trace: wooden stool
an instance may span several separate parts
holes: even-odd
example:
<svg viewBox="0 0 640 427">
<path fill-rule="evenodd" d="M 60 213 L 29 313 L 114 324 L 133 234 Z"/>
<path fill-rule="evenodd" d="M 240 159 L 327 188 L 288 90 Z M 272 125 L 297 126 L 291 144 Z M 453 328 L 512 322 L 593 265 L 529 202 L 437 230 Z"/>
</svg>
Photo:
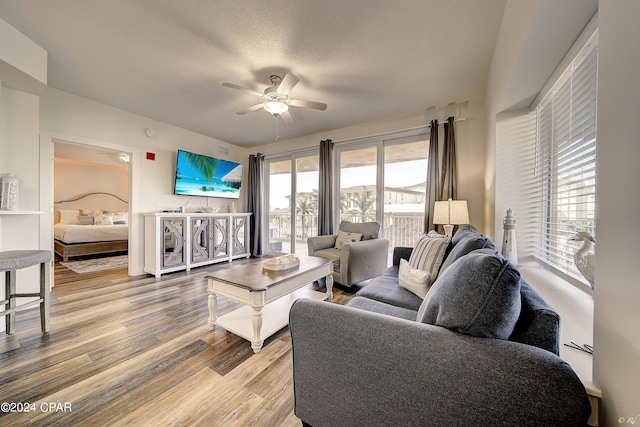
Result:
<svg viewBox="0 0 640 427">
<path fill-rule="evenodd" d="M 41 329 L 43 333 L 47 333 L 49 326 L 49 281 L 50 269 L 47 264 L 51 261 L 52 255 L 51 251 L 45 250 L 15 250 L 0 252 L 0 271 L 5 271 L 5 300 L 1 301 L 0 304 L 5 304 L 5 310 L 0 313 L 6 317 L 6 334 L 13 334 L 15 331 L 15 313 L 33 306 L 40 304 Z M 40 291 L 37 293 L 16 293 L 16 270 L 33 266 L 40 263 Z M 37 297 L 40 299 L 16 306 L 17 298 L 22 298 L 25 297 Z"/>
</svg>

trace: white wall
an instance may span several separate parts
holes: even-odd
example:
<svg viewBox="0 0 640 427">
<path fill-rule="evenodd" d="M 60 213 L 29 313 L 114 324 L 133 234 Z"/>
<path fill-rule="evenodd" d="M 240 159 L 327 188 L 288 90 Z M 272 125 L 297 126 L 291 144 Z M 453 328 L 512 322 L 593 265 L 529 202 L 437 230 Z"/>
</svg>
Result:
<svg viewBox="0 0 640 427">
<path fill-rule="evenodd" d="M 638 118 L 640 114 L 640 28 L 637 21 L 640 16 L 640 2 L 633 0 L 600 0 L 599 16 L 598 125 L 597 204 L 597 260 L 595 286 L 594 367 L 594 379 L 603 391 L 605 425 L 631 425 L 626 421 L 621 424 L 620 419 L 633 419 L 640 425 L 640 282 L 637 269 L 640 252 L 640 240 L 635 228 L 640 212 L 640 122 Z"/>
<path fill-rule="evenodd" d="M 178 207 L 188 203 L 187 210 L 206 204 L 206 198 L 195 197 L 190 200 L 185 196 L 173 196 L 173 183 L 177 150 L 181 149 L 247 164 L 246 151 L 242 148 L 189 131 L 48 87 L 40 99 L 41 134 L 45 143 L 50 144 L 53 139 L 112 149 L 131 153 L 131 209 L 130 274 L 143 274 L 143 213 L 157 210 L 157 206 Z M 229 200 L 210 197 L 209 206 L 219 206 L 223 211 L 228 208 Z M 238 207 L 239 211 L 246 209 L 246 185 L 242 188 Z M 149 138 L 144 134 L 147 128 L 155 129 L 157 138 Z M 155 161 L 146 160 L 145 155 L 148 151 L 156 154 Z M 227 150 L 229 154 L 224 154 L 221 150 Z"/>
<path fill-rule="evenodd" d="M 128 168 L 118 167 L 103 165 L 82 163 L 65 159 L 56 159 L 54 163 L 54 190 L 55 200 L 67 200 L 74 197 L 91 192 L 106 192 L 115 195 L 124 200 L 129 200 L 129 183 Z"/>
<path fill-rule="evenodd" d="M 9 173 L 16 175 L 19 180 L 18 208 L 22 211 L 38 211 L 39 207 L 38 193 L 39 181 L 39 171 L 38 130 L 39 116 L 38 97 L 30 94 L 0 86 L 0 174 Z M 0 250 L 24 250 L 41 249 L 39 230 L 41 215 L 0 215 Z M 38 266 L 17 271 L 17 285 L 20 292 L 31 293 L 39 291 Z M 4 299 L 4 272 L 0 277 L 0 300 Z M 5 323 L 3 320 L 0 324 L 0 331 L 4 331 Z"/>
<path fill-rule="evenodd" d="M 427 111 L 423 114 L 387 120 L 383 120 L 325 132 L 251 148 L 250 153 L 277 154 L 312 147 L 318 147 L 321 140 L 331 139 L 338 144 L 343 141 L 407 129 L 419 126 L 426 126 L 432 119 L 436 118 L 441 122 L 449 116 L 463 117 L 467 120 L 455 122 L 458 162 L 458 198 L 468 200 L 470 221 L 481 230 L 484 222 L 483 212 L 484 200 L 484 193 L 482 183 L 478 177 L 483 175 L 484 141 L 485 132 L 484 109 L 483 103 L 479 101 L 470 101 L 458 109 Z M 443 141 L 443 126 L 440 124 L 440 141 Z"/>
<path fill-rule="evenodd" d="M 496 231 L 495 226 L 496 216 L 504 214 L 496 211 L 495 203 L 496 177 L 496 115 L 510 106 L 505 101 L 508 97 L 508 90 L 520 53 L 524 47 L 537 10 L 541 1 L 522 2 L 508 1 L 505 10 L 489 73 L 486 96 L 486 136 L 485 163 L 483 185 L 485 205 L 484 204 L 485 234 L 496 240 Z"/>
</svg>

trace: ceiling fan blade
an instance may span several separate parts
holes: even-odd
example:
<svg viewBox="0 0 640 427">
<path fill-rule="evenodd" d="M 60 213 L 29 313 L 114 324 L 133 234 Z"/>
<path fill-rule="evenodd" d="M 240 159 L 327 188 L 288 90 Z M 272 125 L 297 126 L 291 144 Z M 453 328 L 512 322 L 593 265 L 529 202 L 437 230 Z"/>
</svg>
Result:
<svg viewBox="0 0 640 427">
<path fill-rule="evenodd" d="M 255 91 L 255 90 L 244 87 L 231 83 L 226 82 L 222 84 L 224 85 L 223 86 L 234 89 L 240 90 L 250 94 L 262 97 L 264 94 L 261 92 Z"/>
<path fill-rule="evenodd" d="M 298 100 L 290 99 L 290 105 L 298 107 L 309 108 L 320 110 L 326 110 L 327 106 L 327 104 L 318 102 L 302 100 Z"/>
<path fill-rule="evenodd" d="M 288 95 L 289 91 L 299 82 L 299 78 L 295 76 L 290 74 L 286 74 L 277 88 L 277 92 L 283 95 Z"/>
<path fill-rule="evenodd" d="M 263 108 L 263 104 L 261 103 L 260 103 L 242 110 L 238 111 L 236 114 L 242 115 L 250 112 L 255 111 L 261 108 Z"/>
<path fill-rule="evenodd" d="M 280 115 L 284 122 L 288 124 L 292 124 L 293 123 L 293 119 L 289 111 L 286 111 Z"/>
</svg>

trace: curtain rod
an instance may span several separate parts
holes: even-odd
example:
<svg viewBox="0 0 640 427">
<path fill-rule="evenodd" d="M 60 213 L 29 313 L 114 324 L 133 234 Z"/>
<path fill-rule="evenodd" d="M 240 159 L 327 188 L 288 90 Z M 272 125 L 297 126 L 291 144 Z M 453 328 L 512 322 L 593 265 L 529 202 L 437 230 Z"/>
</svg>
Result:
<svg viewBox="0 0 640 427">
<path fill-rule="evenodd" d="M 453 122 L 464 121 L 466 120 L 466 117 L 461 117 L 457 118 L 454 118 Z M 438 124 L 443 124 L 447 122 L 447 120 L 442 120 L 444 121 L 439 121 Z M 425 125 L 430 127 L 430 123 L 427 125 Z"/>
<path fill-rule="evenodd" d="M 344 143 L 364 139 L 368 139 L 388 135 L 416 130 L 425 129 L 430 128 L 431 124 L 429 123 L 427 124 L 413 127 L 400 130 L 397 130 L 368 135 L 364 136 L 333 141 L 335 145 L 336 144 Z M 465 121 L 467 117 L 454 118 L 454 122 Z M 446 121 L 438 122 L 441 124 L 447 122 Z"/>
<path fill-rule="evenodd" d="M 368 135 L 360 137 L 351 138 L 342 140 L 333 141 L 334 145 L 335 144 L 345 143 L 360 140 L 364 140 L 377 137 L 394 134 L 398 133 L 430 128 L 430 122 L 429 124 L 406 128 L 401 130 L 397 130 Z M 265 159 L 269 159 L 276 158 L 280 157 L 284 155 L 304 152 L 312 150 L 318 146 L 311 146 L 309 147 L 305 147 L 284 152 L 267 154 L 264 155 Z M 467 117 L 454 118 L 454 122 L 465 121 Z M 439 122 L 440 124 L 445 122 Z"/>
</svg>

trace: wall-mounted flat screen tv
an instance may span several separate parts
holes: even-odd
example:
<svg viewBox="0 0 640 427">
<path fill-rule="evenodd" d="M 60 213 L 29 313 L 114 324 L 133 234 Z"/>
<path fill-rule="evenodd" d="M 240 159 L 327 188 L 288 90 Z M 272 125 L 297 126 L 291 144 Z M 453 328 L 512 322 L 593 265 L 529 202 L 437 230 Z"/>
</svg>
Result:
<svg viewBox="0 0 640 427">
<path fill-rule="evenodd" d="M 243 165 L 230 161 L 185 151 L 180 149 L 177 154 L 174 194 L 182 195 L 214 197 L 239 199 L 243 169 Z"/>
</svg>

